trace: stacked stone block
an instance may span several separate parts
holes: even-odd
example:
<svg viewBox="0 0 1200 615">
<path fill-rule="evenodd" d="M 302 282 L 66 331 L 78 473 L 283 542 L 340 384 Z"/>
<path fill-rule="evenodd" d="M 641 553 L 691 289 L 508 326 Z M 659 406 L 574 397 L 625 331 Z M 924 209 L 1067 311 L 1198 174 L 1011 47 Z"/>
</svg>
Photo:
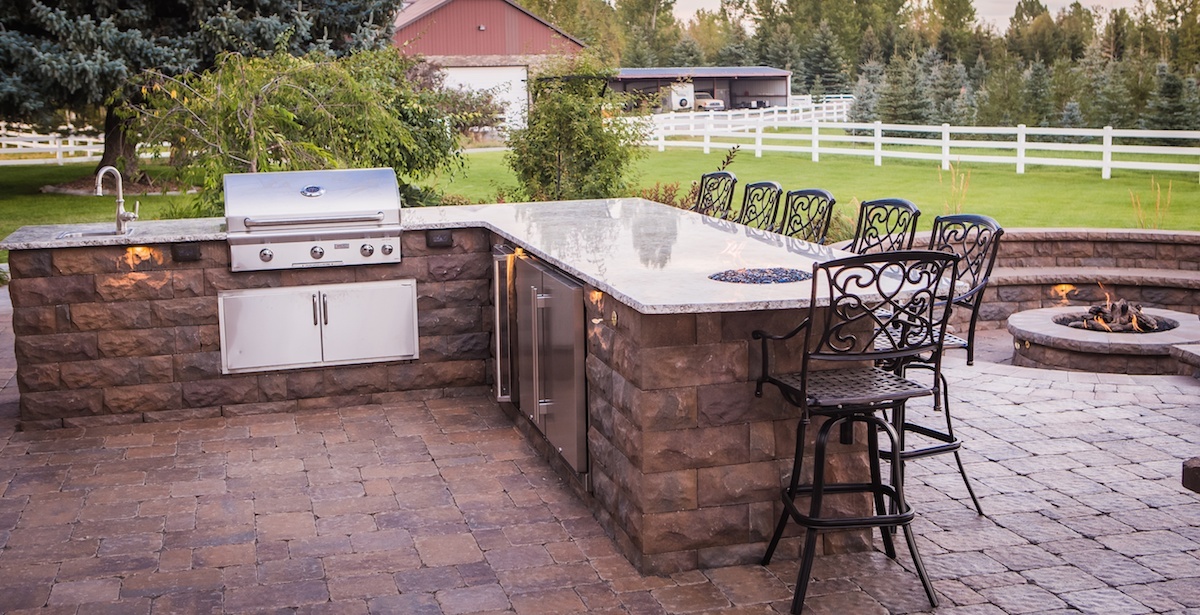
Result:
<svg viewBox="0 0 1200 615">
<path fill-rule="evenodd" d="M 762 398 L 754 397 L 755 380 L 761 372 L 760 346 L 750 336 L 755 328 L 784 333 L 797 325 L 805 311 L 660 315 L 643 315 L 590 287 L 587 293 L 590 473 L 598 518 L 630 561 L 645 574 L 667 574 L 690 569 L 752 563 L 761 559 L 782 508 L 779 494 L 791 468 L 798 410 L 784 402 L 774 387 L 767 387 Z M 854 446 L 832 445 L 835 477 L 865 469 L 864 440 L 861 433 Z M 869 548 L 869 533 L 858 531 L 824 534 L 823 549 L 845 551 Z M 797 343 L 779 347 L 772 358 L 772 370 L 796 370 L 801 353 Z M 870 508 L 865 499 L 853 496 L 828 499 L 833 510 L 853 510 L 860 514 Z M 797 539 L 787 538 L 780 553 L 799 550 Z M 818 417 L 809 429 L 809 447 L 820 421 Z M 811 462 L 804 471 L 811 478 Z"/>
<path fill-rule="evenodd" d="M 444 394 L 446 388 L 484 387 L 490 340 L 490 255 L 486 232 L 473 229 L 455 230 L 453 248 L 426 249 L 423 234 L 406 233 L 402 246 L 403 260 L 399 264 L 232 273 L 226 242 L 201 242 L 199 261 L 174 261 L 170 245 L 88 247 L 48 250 L 19 250 L 10 252 L 11 290 L 22 425 L 24 429 L 194 418 L 324 408 Z M 217 295 L 222 290 L 360 282 L 403 278 L 417 279 L 420 349 L 419 360 L 253 374 L 221 374 Z"/>
</svg>

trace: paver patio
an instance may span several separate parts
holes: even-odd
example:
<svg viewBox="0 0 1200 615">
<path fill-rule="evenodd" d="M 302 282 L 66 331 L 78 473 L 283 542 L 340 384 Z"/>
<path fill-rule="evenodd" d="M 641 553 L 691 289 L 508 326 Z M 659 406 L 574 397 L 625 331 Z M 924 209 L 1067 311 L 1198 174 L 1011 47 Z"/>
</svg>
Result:
<svg viewBox="0 0 1200 615">
<path fill-rule="evenodd" d="M 7 613 L 529 613 L 776 613 L 788 609 L 797 562 L 779 558 L 769 567 L 747 566 L 690 571 L 665 578 L 640 576 L 617 551 L 590 514 L 537 456 L 494 402 L 484 398 L 451 398 L 315 412 L 37 432 L 15 432 L 17 396 L 7 289 L 0 288 L 0 610 Z M 1183 376 L 1118 376 L 1046 371 L 1004 365 L 1006 337 L 990 333 L 988 351 L 970 368 L 956 355 L 948 368 L 957 427 L 967 443 L 964 456 L 988 517 L 976 516 L 951 458 L 929 458 L 908 466 L 908 496 L 917 509 L 920 549 L 942 599 L 936 613 L 1200 613 L 1200 497 L 1180 486 L 1181 461 L 1200 454 L 1200 381 Z M 917 578 L 900 564 L 877 552 L 818 558 L 806 613 L 903 613 L 929 610 Z"/>
</svg>

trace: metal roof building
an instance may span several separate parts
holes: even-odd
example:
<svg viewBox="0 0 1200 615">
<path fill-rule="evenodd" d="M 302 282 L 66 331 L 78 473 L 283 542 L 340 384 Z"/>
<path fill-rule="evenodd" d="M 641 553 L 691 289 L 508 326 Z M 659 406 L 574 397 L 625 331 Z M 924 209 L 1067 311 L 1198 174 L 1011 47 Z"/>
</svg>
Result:
<svg viewBox="0 0 1200 615">
<path fill-rule="evenodd" d="M 727 109 L 788 105 L 791 88 L 791 71 L 763 66 L 747 67 L 679 67 L 623 68 L 609 82 L 611 88 L 618 91 L 654 94 L 677 83 L 691 83 L 695 92 L 709 92 L 713 97 L 724 102 Z"/>
</svg>

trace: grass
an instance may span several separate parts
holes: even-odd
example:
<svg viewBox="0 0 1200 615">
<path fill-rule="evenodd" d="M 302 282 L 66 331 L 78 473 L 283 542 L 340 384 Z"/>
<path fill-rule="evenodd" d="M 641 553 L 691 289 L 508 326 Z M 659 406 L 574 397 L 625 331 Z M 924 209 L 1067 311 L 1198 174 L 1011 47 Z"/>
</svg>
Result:
<svg viewBox="0 0 1200 615">
<path fill-rule="evenodd" d="M 959 173 L 971 172 L 969 187 L 964 195 L 954 195 L 944 175 L 939 182 L 939 165 L 935 162 L 886 159 L 876 168 L 870 158 L 824 155 L 814 164 L 808 155 L 767 152 L 761 159 L 743 148 L 730 168 L 742 183 L 775 179 L 786 189 L 818 187 L 832 191 L 841 207 L 849 208 L 854 201 L 897 196 L 913 201 L 923 210 L 922 227 L 929 228 L 935 216 L 949 212 L 960 197 L 963 212 L 991 215 L 1006 227 L 1064 227 L 1137 228 L 1139 220 L 1131 204 L 1131 193 L 1151 199 L 1151 180 L 1172 186 L 1172 207 L 1161 222 L 1161 229 L 1200 230 L 1200 184 L 1194 174 L 1114 170 L 1112 179 L 1102 180 L 1098 170 L 1029 165 L 1023 175 L 1016 174 L 1013 166 L 963 163 L 955 165 Z M 637 185 L 645 187 L 658 183 L 680 182 L 683 188 L 717 166 L 726 151 L 714 148 L 708 156 L 697 150 L 650 151 L 638 166 Z M 467 196 L 472 201 L 492 201 L 499 186 L 511 188 L 516 184 L 498 152 L 471 153 L 464 173 L 436 181 L 438 189 Z"/>
<path fill-rule="evenodd" d="M 1098 170 L 1032 166 L 1021 176 L 1010 165 L 968 164 L 955 165 L 958 173 L 970 172 L 970 184 L 964 195 L 953 194 L 945 175 L 939 181 L 939 165 L 933 162 L 884 159 L 884 166 L 874 167 L 871 158 L 825 155 L 816 164 L 805 154 L 766 153 L 761 159 L 743 149 L 730 168 L 742 183 L 764 180 L 777 180 L 787 189 L 818 187 L 830 190 L 847 213 L 854 201 L 897 196 L 913 201 L 924 211 L 921 227 L 928 228 L 936 215 L 950 212 L 961 198 L 963 212 L 991 215 L 1006 227 L 1063 227 L 1138 228 L 1138 216 L 1130 198 L 1139 197 L 1143 203 L 1153 202 L 1152 181 L 1171 189 L 1171 206 L 1157 223 L 1163 229 L 1200 230 L 1200 184 L 1194 174 L 1114 170 L 1112 180 L 1102 180 Z M 76 196 L 40 193 L 41 186 L 63 183 L 92 174 L 94 163 L 65 165 L 12 166 L 0 168 L 0 237 L 5 237 L 20 226 L 113 221 L 114 197 Z M 469 152 L 464 169 L 435 179 L 430 184 L 444 192 L 464 195 L 473 202 L 493 202 L 499 190 L 511 191 L 517 183 L 503 161 L 503 152 Z M 637 184 L 642 187 L 679 181 L 684 190 L 703 173 L 714 169 L 726 152 L 715 147 L 708 156 L 697 150 L 648 151 L 637 167 Z M 140 199 L 143 219 L 155 219 L 168 204 L 191 197 L 157 195 L 127 198 L 128 204 Z M 0 262 L 7 262 L 7 253 L 0 250 Z"/>
</svg>

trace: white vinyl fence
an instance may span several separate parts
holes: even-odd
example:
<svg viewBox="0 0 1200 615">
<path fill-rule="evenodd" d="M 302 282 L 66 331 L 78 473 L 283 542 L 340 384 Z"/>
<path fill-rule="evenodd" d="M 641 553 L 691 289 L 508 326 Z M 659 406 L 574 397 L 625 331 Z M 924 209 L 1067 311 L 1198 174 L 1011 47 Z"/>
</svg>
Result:
<svg viewBox="0 0 1200 615">
<path fill-rule="evenodd" d="M 104 151 L 104 143 L 102 138 L 89 137 L 73 135 L 64 136 L 56 134 L 40 134 L 4 126 L 0 131 L 0 165 L 59 164 L 70 162 L 98 160 Z"/>
<path fill-rule="evenodd" d="M 706 153 L 739 145 L 761 157 L 765 151 L 808 153 L 816 163 L 822 154 L 871 157 L 877 167 L 887 158 L 938 161 L 944 171 L 961 162 L 1015 165 L 1017 174 L 1024 174 L 1028 165 L 1099 168 L 1103 179 L 1110 179 L 1113 169 L 1132 169 L 1200 174 L 1200 131 L 1162 131 L 1119 129 L 1048 128 L 1036 127 L 927 126 L 845 122 L 849 101 L 840 99 L 820 104 L 789 108 L 743 111 L 663 114 L 654 116 L 654 130 L 648 143 L 663 152 L 666 147 L 701 148 Z"/>
</svg>

